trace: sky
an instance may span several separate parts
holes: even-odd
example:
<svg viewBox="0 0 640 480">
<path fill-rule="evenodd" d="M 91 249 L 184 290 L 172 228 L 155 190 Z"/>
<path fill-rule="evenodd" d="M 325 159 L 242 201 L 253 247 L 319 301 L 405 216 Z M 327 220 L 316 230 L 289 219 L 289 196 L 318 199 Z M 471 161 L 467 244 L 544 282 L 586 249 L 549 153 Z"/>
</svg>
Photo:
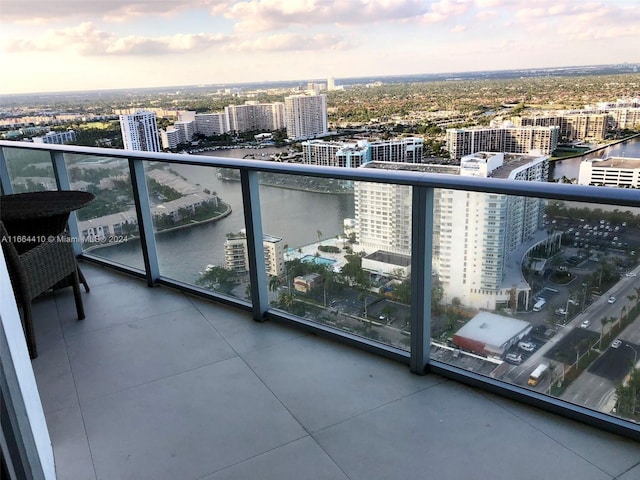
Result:
<svg viewBox="0 0 640 480">
<path fill-rule="evenodd" d="M 333 78 L 357 77 L 627 63 L 640 63 L 640 3 L 636 0 L 165 0 L 0 0 L 0 94 L 112 89 L 293 80 L 304 81 Z"/>
</svg>

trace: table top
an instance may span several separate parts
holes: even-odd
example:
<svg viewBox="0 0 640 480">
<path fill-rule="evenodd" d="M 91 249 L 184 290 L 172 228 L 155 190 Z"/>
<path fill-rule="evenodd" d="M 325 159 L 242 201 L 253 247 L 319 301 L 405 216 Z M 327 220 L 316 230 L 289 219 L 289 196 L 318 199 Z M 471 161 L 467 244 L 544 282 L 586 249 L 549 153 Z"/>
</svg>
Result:
<svg viewBox="0 0 640 480">
<path fill-rule="evenodd" d="M 68 215 L 71 211 L 76 210 L 92 202 L 96 197 L 92 194 L 87 192 L 77 191 L 40 191 L 0 196 L 0 219 L 5 222 L 10 221 L 42 219 L 60 215 Z"/>
</svg>

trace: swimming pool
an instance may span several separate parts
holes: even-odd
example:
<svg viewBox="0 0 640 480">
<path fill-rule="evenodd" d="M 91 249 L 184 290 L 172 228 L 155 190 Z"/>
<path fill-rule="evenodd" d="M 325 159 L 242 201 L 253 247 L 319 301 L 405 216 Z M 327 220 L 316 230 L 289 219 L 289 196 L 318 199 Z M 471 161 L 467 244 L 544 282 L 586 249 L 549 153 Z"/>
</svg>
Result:
<svg viewBox="0 0 640 480">
<path fill-rule="evenodd" d="M 308 263 L 315 263 L 321 265 L 332 265 L 337 262 L 336 261 L 336 260 L 324 257 L 318 256 L 308 255 L 303 256 L 299 259 L 303 262 Z"/>
</svg>

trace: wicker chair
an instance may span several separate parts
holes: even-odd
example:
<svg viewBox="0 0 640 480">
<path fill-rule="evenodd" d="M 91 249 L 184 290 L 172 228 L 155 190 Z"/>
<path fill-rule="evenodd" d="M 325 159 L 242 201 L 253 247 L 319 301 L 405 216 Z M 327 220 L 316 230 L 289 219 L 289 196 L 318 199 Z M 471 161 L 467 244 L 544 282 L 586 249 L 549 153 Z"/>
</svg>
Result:
<svg viewBox="0 0 640 480">
<path fill-rule="evenodd" d="M 37 357 L 37 349 L 32 314 L 32 300 L 56 286 L 69 285 L 73 288 L 78 319 L 82 320 L 85 316 L 80 290 L 76 259 L 74 255 L 71 242 L 57 241 L 50 241 L 42 243 L 27 251 L 19 254 L 3 224 L 0 220 L 0 238 L 17 304 L 22 310 L 22 322 L 31 359 Z"/>
</svg>

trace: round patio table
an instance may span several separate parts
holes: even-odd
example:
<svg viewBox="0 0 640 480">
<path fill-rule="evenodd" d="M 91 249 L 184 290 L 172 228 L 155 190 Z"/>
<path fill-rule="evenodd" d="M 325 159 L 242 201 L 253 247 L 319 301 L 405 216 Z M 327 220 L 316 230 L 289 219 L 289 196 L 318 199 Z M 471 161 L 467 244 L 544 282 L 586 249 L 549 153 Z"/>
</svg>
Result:
<svg viewBox="0 0 640 480">
<path fill-rule="evenodd" d="M 46 240 L 49 236 L 57 236 L 65 231 L 69 216 L 72 211 L 79 209 L 95 200 L 95 196 L 91 193 L 79 191 L 40 191 L 0 196 L 0 219 L 4 224 L 9 235 L 18 241 L 13 241 L 19 253 L 23 253 Z"/>
</svg>

